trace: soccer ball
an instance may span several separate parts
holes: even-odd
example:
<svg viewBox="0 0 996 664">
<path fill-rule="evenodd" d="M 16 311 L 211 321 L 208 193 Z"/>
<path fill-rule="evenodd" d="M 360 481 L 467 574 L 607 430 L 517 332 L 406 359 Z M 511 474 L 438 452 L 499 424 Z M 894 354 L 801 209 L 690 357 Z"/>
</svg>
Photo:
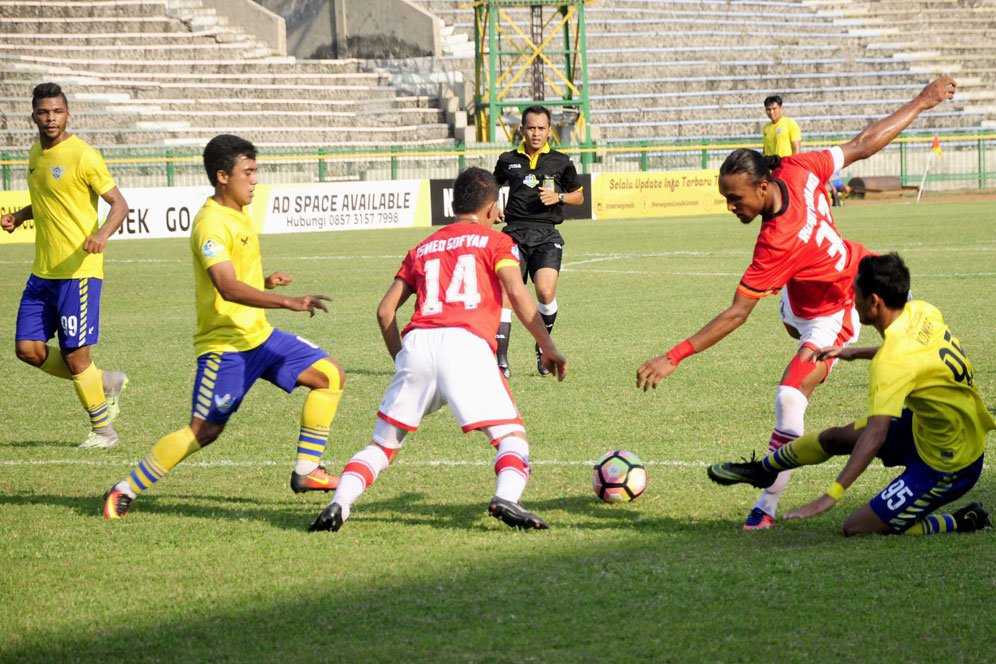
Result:
<svg viewBox="0 0 996 664">
<path fill-rule="evenodd" d="M 607 453 L 600 458 L 593 467 L 592 480 L 593 489 L 600 499 L 609 503 L 626 502 L 634 500 L 644 492 L 647 484 L 647 474 L 643 462 L 633 453 L 627 450 L 615 450 Z"/>
</svg>

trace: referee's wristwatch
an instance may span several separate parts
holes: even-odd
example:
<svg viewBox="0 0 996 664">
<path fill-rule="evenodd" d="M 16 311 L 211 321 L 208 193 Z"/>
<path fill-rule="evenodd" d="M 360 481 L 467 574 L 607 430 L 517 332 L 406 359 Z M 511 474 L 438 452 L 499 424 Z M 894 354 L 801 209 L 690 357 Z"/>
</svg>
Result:
<svg viewBox="0 0 996 664">
<path fill-rule="evenodd" d="M 564 193 L 559 193 L 558 195 L 559 201 L 562 205 L 565 201 L 565 195 Z"/>
</svg>

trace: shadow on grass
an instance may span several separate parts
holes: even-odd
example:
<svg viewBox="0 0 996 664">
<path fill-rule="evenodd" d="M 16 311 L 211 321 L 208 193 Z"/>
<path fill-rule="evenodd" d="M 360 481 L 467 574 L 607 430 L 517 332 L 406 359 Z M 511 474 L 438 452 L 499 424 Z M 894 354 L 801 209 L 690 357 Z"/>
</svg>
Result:
<svg viewBox="0 0 996 664">
<path fill-rule="evenodd" d="M 0 448 L 6 447 L 11 448 L 38 448 L 51 447 L 71 449 L 75 449 L 79 447 L 79 443 L 69 442 L 65 440 L 19 440 L 15 441 L 6 441 L 0 442 Z"/>
</svg>

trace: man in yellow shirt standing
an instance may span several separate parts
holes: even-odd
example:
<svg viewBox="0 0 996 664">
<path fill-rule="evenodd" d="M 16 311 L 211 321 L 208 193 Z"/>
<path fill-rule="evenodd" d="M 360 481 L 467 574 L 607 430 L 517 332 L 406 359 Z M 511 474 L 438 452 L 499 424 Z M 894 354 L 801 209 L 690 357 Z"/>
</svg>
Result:
<svg viewBox="0 0 996 664">
<path fill-rule="evenodd" d="M 194 343 L 197 360 L 190 424 L 162 438 L 127 477 L 104 493 L 104 518 L 113 519 L 125 517 L 133 500 L 187 457 L 217 439 L 255 381 L 261 378 L 290 393 L 299 385 L 310 389 L 301 415 L 296 464 L 289 483 L 293 492 L 333 491 L 339 482 L 320 465 L 346 377 L 339 365 L 318 345 L 273 327 L 267 320 L 264 309 L 285 309 L 313 314 L 318 310 L 327 311 L 324 294 L 290 297 L 265 292 L 292 283 L 291 275 L 277 271 L 264 278 L 259 239 L 253 223 L 245 210 L 252 200 L 257 179 L 256 150 L 252 143 L 233 135 L 219 135 L 208 142 L 203 155 L 207 177 L 216 190 L 196 215 L 191 232 L 191 247 L 194 263 L 197 320 Z"/>
<path fill-rule="evenodd" d="M 90 347 L 98 343 L 103 272 L 103 252 L 111 236 L 119 229 L 130 208 L 111 176 L 101 155 L 79 138 L 66 131 L 69 115 L 67 98 L 58 84 L 44 83 L 33 88 L 32 117 L 40 136 L 29 152 L 28 185 L 31 205 L 0 218 L 0 228 L 10 233 L 26 221 L 34 219 L 36 232 L 35 255 L 31 274 L 22 295 L 16 323 L 15 352 L 19 359 L 56 377 L 71 380 L 80 401 L 89 416 L 91 431 L 80 448 L 111 448 L 121 441 L 111 423 L 119 411 L 118 398 L 127 381 L 125 373 L 99 370 L 91 358 Z M 97 212 L 98 195 L 111 206 L 105 223 L 100 227 Z M 46 342 L 58 334 L 60 352 L 53 352 Z"/>
<path fill-rule="evenodd" d="M 932 514 L 936 509 L 965 495 L 976 483 L 982 470 L 986 435 L 996 424 L 973 384 L 974 368 L 935 306 L 923 301 L 907 301 L 910 282 L 908 269 L 896 253 L 862 258 L 854 284 L 855 304 L 862 324 L 874 326 L 884 339 L 879 348 L 823 348 L 818 358 L 871 359 L 868 417 L 863 421 L 802 436 L 756 462 L 715 464 L 708 469 L 709 478 L 720 484 L 748 483 L 761 488 L 769 486 L 782 470 L 821 463 L 836 455 L 850 455 L 846 465 L 822 497 L 786 515 L 786 519 L 807 519 L 831 509 L 876 456 L 887 466 L 904 466 L 905 470 L 883 490 L 845 520 L 843 534 L 902 533 L 922 535 L 945 532 L 968 532 L 992 527 L 988 513 L 980 503 L 973 502 L 951 514 Z"/>
<path fill-rule="evenodd" d="M 793 120 L 783 115 L 781 97 L 777 95 L 767 97 L 764 101 L 765 112 L 771 121 L 763 127 L 763 154 L 784 157 L 799 153 L 801 144 L 801 132 L 798 124 Z"/>
</svg>

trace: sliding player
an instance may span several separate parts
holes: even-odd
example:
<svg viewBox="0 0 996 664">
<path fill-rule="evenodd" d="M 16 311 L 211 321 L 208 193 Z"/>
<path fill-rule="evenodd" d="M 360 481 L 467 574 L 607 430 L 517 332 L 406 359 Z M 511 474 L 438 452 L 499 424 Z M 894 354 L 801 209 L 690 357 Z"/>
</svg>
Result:
<svg viewBox="0 0 996 664">
<path fill-rule="evenodd" d="M 824 185 L 837 170 L 877 153 L 899 135 L 919 114 L 954 96 L 955 81 L 946 75 L 930 83 L 916 97 L 889 116 L 870 125 L 848 143 L 825 151 L 805 153 L 782 158 L 740 148 L 729 155 L 720 169 L 719 189 L 730 209 L 745 225 L 760 215 L 762 222 L 752 261 L 738 285 L 731 305 L 693 335 L 666 353 L 643 364 L 637 372 L 637 388 L 654 388 L 689 356 L 713 346 L 745 322 L 760 298 L 781 292 L 781 316 L 789 335 L 798 340 L 798 350 L 784 372 L 775 399 L 775 425 L 769 441 L 770 452 L 804 434 L 804 415 L 814 389 L 829 376 L 835 358 L 815 359 L 817 349 L 829 346 L 846 346 L 856 339 L 859 327 L 853 301 L 852 282 L 860 260 L 868 251 L 859 244 L 841 238 L 834 224 Z M 790 471 L 786 471 L 762 494 L 744 524 L 744 530 L 772 528 L 778 499 L 788 482 Z"/>
</svg>

